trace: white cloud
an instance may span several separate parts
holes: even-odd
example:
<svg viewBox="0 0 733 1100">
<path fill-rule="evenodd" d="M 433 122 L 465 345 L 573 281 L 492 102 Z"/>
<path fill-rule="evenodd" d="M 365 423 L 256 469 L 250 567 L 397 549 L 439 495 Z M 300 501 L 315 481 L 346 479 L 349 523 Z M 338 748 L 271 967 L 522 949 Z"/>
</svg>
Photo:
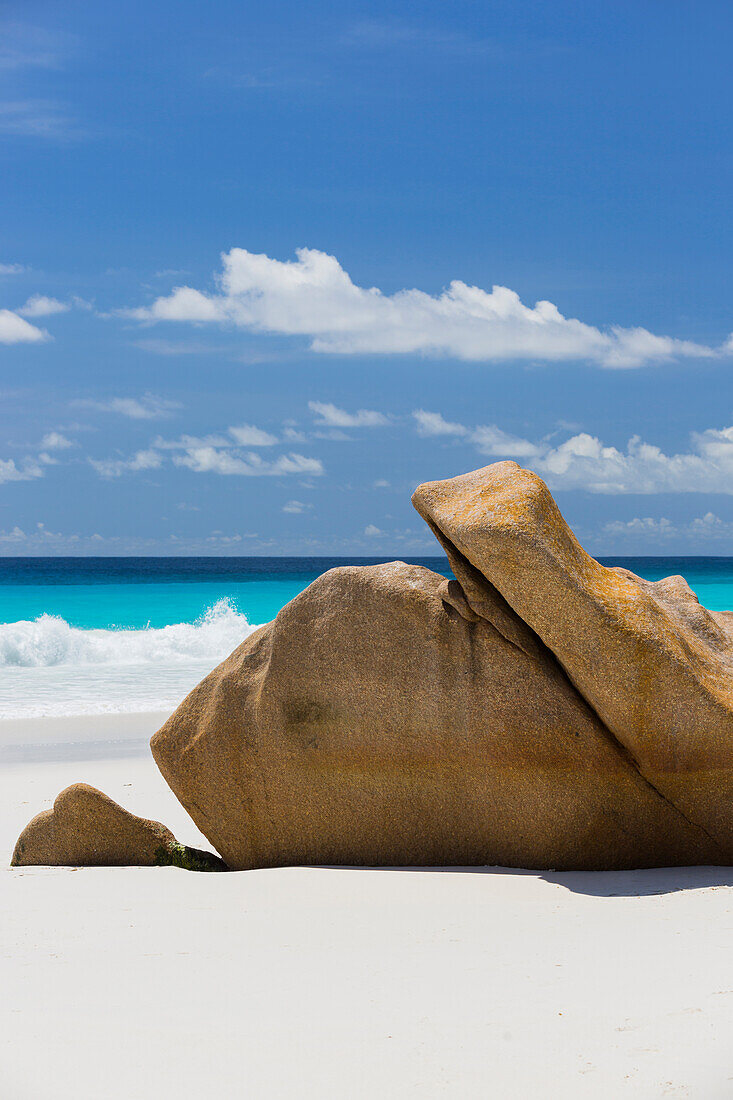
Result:
<svg viewBox="0 0 733 1100">
<path fill-rule="evenodd" d="M 446 421 L 441 413 L 418 409 L 412 414 L 417 424 L 418 435 L 431 437 L 440 436 L 455 436 L 468 439 L 475 444 L 480 453 L 494 456 L 531 458 L 540 453 L 540 448 L 529 441 L 506 432 L 494 425 L 481 425 L 471 429 L 461 423 Z"/>
<path fill-rule="evenodd" d="M 515 458 L 532 458 L 541 453 L 541 448 L 527 440 L 503 431 L 495 425 L 477 426 L 471 434 L 471 440 L 482 454 Z"/>
<path fill-rule="evenodd" d="M 603 527 L 603 532 L 615 535 L 621 535 L 667 537 L 678 534 L 678 530 L 670 520 L 664 517 L 658 519 L 650 517 L 636 517 L 629 521 L 613 521 L 606 523 Z"/>
<path fill-rule="evenodd" d="M 89 462 L 99 475 L 106 478 L 120 477 L 123 473 L 157 469 L 162 465 L 162 458 L 154 449 L 144 449 L 138 451 L 128 459 L 106 460 L 97 460 L 89 458 Z"/>
<path fill-rule="evenodd" d="M 343 354 L 381 354 L 410 353 L 482 361 L 529 360 L 540 361 L 585 360 L 609 368 L 627 368 L 682 357 L 709 357 L 730 353 L 730 347 L 716 348 L 649 332 L 641 327 L 628 328 L 612 325 L 602 329 L 565 316 L 550 301 L 538 301 L 533 307 L 525 305 L 513 290 L 495 285 L 490 291 L 455 280 L 438 296 L 410 288 L 391 295 L 354 284 L 335 257 L 314 249 L 298 249 L 296 261 L 283 262 L 236 247 L 222 255 L 223 270 L 218 279 L 218 292 L 208 295 L 188 286 L 176 287 L 170 295 L 157 298 L 150 306 L 122 312 L 139 320 L 232 324 L 249 331 L 308 337 L 312 351 Z"/>
<path fill-rule="evenodd" d="M 184 434 L 174 440 L 167 440 L 159 436 L 154 439 L 152 445 L 155 449 L 166 450 L 184 450 L 202 447 L 233 447 L 232 441 L 226 436 L 222 434 L 212 434 L 204 437 L 200 437 Z"/>
<path fill-rule="evenodd" d="M 722 538 L 729 540 L 733 537 L 733 523 L 723 520 L 713 512 L 707 512 L 703 516 L 695 518 L 686 523 L 675 523 L 668 518 L 636 517 L 627 521 L 612 521 L 605 524 L 602 529 L 604 533 L 616 536 L 629 537 L 646 537 L 658 539 L 666 539 L 683 537 L 705 540 Z"/>
<path fill-rule="evenodd" d="M 142 308 L 124 311 L 124 314 L 143 321 L 167 321 L 206 322 L 226 320 L 226 314 L 216 299 L 210 298 L 195 289 L 183 286 L 174 288 L 170 295 L 159 297 L 151 308 Z"/>
<path fill-rule="evenodd" d="M 304 443 L 307 442 L 307 438 L 306 434 L 292 427 L 288 426 L 283 429 L 283 437 L 290 442 Z"/>
<path fill-rule="evenodd" d="M 313 401 L 308 401 L 308 407 L 318 418 L 315 423 L 324 426 L 339 428 L 376 427 L 388 425 L 389 419 L 380 412 L 371 410 L 361 409 L 352 414 L 331 403 L 325 403 Z"/>
<path fill-rule="evenodd" d="M 186 449 L 184 455 L 175 455 L 173 459 L 175 465 L 189 468 L 198 473 L 214 473 L 224 475 L 255 476 L 274 476 L 295 474 L 319 476 L 324 473 L 323 465 L 318 459 L 310 458 L 294 453 L 283 455 L 272 461 L 265 461 L 256 452 L 249 452 L 243 457 L 235 453 L 212 446 L 195 446 Z"/>
<path fill-rule="evenodd" d="M 313 505 L 296 500 L 289 501 L 283 506 L 282 511 L 289 514 L 302 514 L 307 510 L 313 508 Z"/>
<path fill-rule="evenodd" d="M 181 408 L 180 403 L 148 393 L 139 398 L 129 397 L 115 397 L 105 401 L 90 399 L 79 399 L 72 403 L 78 407 L 94 409 L 99 411 L 116 413 L 132 419 L 159 419 L 169 417 L 176 410 Z"/>
<path fill-rule="evenodd" d="M 582 488 L 599 493 L 637 493 L 684 492 L 733 493 L 733 427 L 720 431 L 713 429 L 691 435 L 691 451 L 670 455 L 636 435 L 630 439 L 625 450 L 605 445 L 597 438 L 586 433 L 575 435 L 557 447 L 548 449 L 533 464 L 534 468 L 545 477 L 552 488 Z"/>
<path fill-rule="evenodd" d="M 205 539 L 207 543 L 213 543 L 219 545 L 223 545 L 236 544 L 242 542 L 243 537 L 251 537 L 249 536 L 243 536 L 239 533 L 232 535 L 225 535 L 220 531 L 215 531 Z"/>
<path fill-rule="evenodd" d="M 41 443 L 41 447 L 46 450 L 59 450 L 68 449 L 74 447 L 75 443 L 59 432 L 52 431 L 43 436 Z"/>
<path fill-rule="evenodd" d="M 9 531 L 0 531 L 0 542 L 6 543 L 10 542 L 13 543 L 25 541 L 27 536 L 23 530 L 16 525 Z"/>
<path fill-rule="evenodd" d="M 586 432 L 576 433 L 555 447 L 546 439 L 533 441 L 507 433 L 493 424 L 470 428 L 454 423 L 453 429 L 465 428 L 463 432 L 454 432 L 475 446 L 480 453 L 496 458 L 515 458 L 523 460 L 545 479 L 551 489 L 579 489 L 606 494 L 681 492 L 699 492 L 733 494 L 733 426 L 722 429 L 710 429 L 692 434 L 690 451 L 670 455 L 636 435 L 630 439 L 625 449 L 610 446 Z M 424 434 L 424 423 L 432 422 L 418 419 L 418 432 Z M 438 414 L 428 414 L 421 410 L 422 416 L 443 418 Z"/>
<path fill-rule="evenodd" d="M 157 451 L 173 451 L 172 461 L 175 466 L 188 468 L 198 473 L 257 477 L 287 475 L 320 476 L 325 472 L 320 460 L 292 452 L 267 460 L 255 451 L 246 448 L 274 446 L 278 441 L 277 437 L 255 426 L 246 424 L 228 427 L 225 433 L 210 434 L 202 437 L 184 434 L 176 439 L 165 439 L 159 436 L 153 440 L 152 446 Z"/>
<path fill-rule="evenodd" d="M 425 436 L 453 435 L 464 436 L 468 433 L 468 429 L 462 424 L 448 421 L 438 412 L 432 412 L 421 409 L 413 411 L 412 416 L 416 420 L 418 433 Z"/>
<path fill-rule="evenodd" d="M 0 343 L 8 344 L 41 342 L 49 338 L 47 333 L 32 325 L 17 314 L 7 309 L 0 309 Z"/>
<path fill-rule="evenodd" d="M 182 450 L 207 447 L 224 448 L 231 448 L 236 446 L 267 447 L 274 445 L 278 442 L 277 437 L 263 430 L 251 425 L 228 427 L 226 435 L 222 433 L 208 435 L 201 437 L 184 434 L 174 440 L 168 440 L 158 437 L 154 440 L 153 446 L 159 449 L 170 450 Z"/>
<path fill-rule="evenodd" d="M 0 484 L 11 482 L 25 481 L 42 477 L 44 474 L 43 469 L 39 466 L 37 462 L 31 459 L 26 459 L 19 467 L 13 459 L 5 460 L 0 459 Z"/>
<path fill-rule="evenodd" d="M 0 275 L 5 275 L 20 274 L 26 270 L 25 266 L 17 263 L 0 263 Z"/>
<path fill-rule="evenodd" d="M 382 530 L 373 524 L 368 524 L 364 530 L 364 534 L 369 537 L 377 537 L 383 534 Z"/>
<path fill-rule="evenodd" d="M 252 425 L 233 426 L 228 429 L 230 434 L 238 445 L 244 446 L 267 447 L 274 445 L 278 442 L 277 437 Z"/>
<path fill-rule="evenodd" d="M 62 302 L 55 298 L 37 294 L 30 297 L 25 304 L 25 305 L 16 311 L 23 316 L 33 318 L 52 315 L 60 313 L 67 312 L 70 308 L 70 304 Z"/>
<path fill-rule="evenodd" d="M 153 273 L 153 277 L 159 279 L 174 278 L 184 276 L 191 273 L 185 269 L 167 268 L 165 269 L 158 270 Z"/>
</svg>

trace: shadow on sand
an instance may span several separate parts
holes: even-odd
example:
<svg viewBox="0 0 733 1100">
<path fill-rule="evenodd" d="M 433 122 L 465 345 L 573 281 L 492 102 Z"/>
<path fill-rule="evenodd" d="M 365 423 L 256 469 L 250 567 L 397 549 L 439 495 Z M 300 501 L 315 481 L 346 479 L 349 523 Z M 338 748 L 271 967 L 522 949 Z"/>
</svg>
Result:
<svg viewBox="0 0 733 1100">
<path fill-rule="evenodd" d="M 354 870 L 380 870 L 425 873 L 503 875 L 534 877 L 560 886 L 573 892 L 598 897 L 640 897 L 662 895 L 675 892 L 733 886 L 733 867 L 705 866 L 649 868 L 617 871 L 543 871 L 502 867 L 450 866 L 438 867 L 348 868 Z M 332 867 L 341 870 L 345 867 Z"/>
<path fill-rule="evenodd" d="M 733 868 L 714 866 L 654 868 L 621 871 L 569 872 L 541 872 L 539 877 L 575 892 L 600 897 L 652 896 L 682 891 L 706 889 L 723 886 L 733 888 Z"/>
</svg>

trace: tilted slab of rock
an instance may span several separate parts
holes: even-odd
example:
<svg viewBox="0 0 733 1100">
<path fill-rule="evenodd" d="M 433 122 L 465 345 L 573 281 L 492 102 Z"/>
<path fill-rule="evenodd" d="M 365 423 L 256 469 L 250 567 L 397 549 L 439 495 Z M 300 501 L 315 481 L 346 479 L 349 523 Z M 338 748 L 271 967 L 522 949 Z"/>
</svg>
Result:
<svg viewBox="0 0 733 1100">
<path fill-rule="evenodd" d="M 711 862 L 730 863 L 733 858 L 733 614 L 705 610 L 681 576 L 650 583 L 624 569 L 603 567 L 581 548 L 541 478 L 511 462 L 504 462 L 452 479 L 419 486 L 412 501 L 439 538 L 472 609 L 491 618 L 482 600 L 484 591 L 496 592 L 556 657 L 569 679 L 646 781 L 699 836 Z"/>
<path fill-rule="evenodd" d="M 41 812 L 29 822 L 16 843 L 12 861 L 13 866 L 145 866 L 174 864 L 197 870 L 223 869 L 223 865 L 215 855 L 180 846 L 172 833 L 161 823 L 141 818 L 127 811 L 102 792 L 85 784 L 73 784 L 58 795 L 51 810 Z"/>
<path fill-rule="evenodd" d="M 722 862 L 724 850 L 718 836 L 681 812 L 666 793 L 644 776 L 632 752 L 599 714 L 595 692 L 590 706 L 555 646 L 578 628 L 573 604 L 563 591 L 557 599 L 539 575 L 546 566 L 539 542 L 533 559 L 533 507 L 522 499 L 523 474 L 515 465 L 473 474 L 467 484 L 484 493 L 465 503 L 462 479 L 421 488 L 415 502 L 446 546 L 460 584 L 422 568 L 401 563 L 329 570 L 281 611 L 274 622 L 257 631 L 195 689 L 151 741 L 152 753 L 171 788 L 231 869 L 298 864 L 394 865 L 499 864 L 540 868 L 606 868 Z M 487 562 L 466 542 L 447 534 L 462 519 L 480 531 L 497 523 L 526 549 L 524 587 L 535 591 L 519 608 L 513 589 L 494 580 L 495 558 Z M 611 643 L 603 632 L 587 640 L 612 685 L 626 678 L 598 651 Z M 534 598 L 547 618 L 557 617 L 552 639 L 544 635 L 530 605 Z M 491 495 L 504 478 L 517 482 L 518 497 Z M 639 675 L 630 690 L 646 690 Z M 607 633 L 624 629 L 622 618 Z M 602 568 L 587 558 L 589 571 Z"/>
</svg>

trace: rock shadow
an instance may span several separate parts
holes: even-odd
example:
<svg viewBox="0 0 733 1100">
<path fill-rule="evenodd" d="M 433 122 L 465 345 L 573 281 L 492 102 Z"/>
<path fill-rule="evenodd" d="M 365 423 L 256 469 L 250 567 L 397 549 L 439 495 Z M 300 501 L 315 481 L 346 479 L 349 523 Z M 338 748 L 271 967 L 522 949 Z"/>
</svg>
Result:
<svg viewBox="0 0 733 1100">
<path fill-rule="evenodd" d="M 538 878 L 573 892 L 598 897 L 646 897 L 686 891 L 724 887 L 733 888 L 733 867 L 717 866 L 695 866 L 648 868 L 614 871 L 545 871 L 495 866 L 470 866 L 354 867 L 333 866 L 322 869 L 369 871 L 397 871 L 419 873 L 506 875 Z"/>
</svg>

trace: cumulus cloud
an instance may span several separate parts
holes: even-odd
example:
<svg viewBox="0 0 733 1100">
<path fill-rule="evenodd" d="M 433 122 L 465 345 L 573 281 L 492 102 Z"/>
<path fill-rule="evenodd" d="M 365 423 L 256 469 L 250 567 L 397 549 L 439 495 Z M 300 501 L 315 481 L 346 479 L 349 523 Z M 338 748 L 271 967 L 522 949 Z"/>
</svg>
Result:
<svg viewBox="0 0 733 1100">
<path fill-rule="evenodd" d="M 377 427 L 388 425 L 389 421 L 385 415 L 377 411 L 361 409 L 354 413 L 350 413 L 331 403 L 325 403 L 314 401 L 308 401 L 308 407 L 318 418 L 315 423 L 324 426 L 340 428 Z"/>
<path fill-rule="evenodd" d="M 33 318 L 47 316 L 56 314 L 66 312 L 70 309 L 70 304 L 62 302 L 58 299 L 37 294 L 30 297 L 25 304 L 25 305 L 16 311 L 23 316 Z"/>
<path fill-rule="evenodd" d="M 100 534 L 85 535 L 76 533 L 62 533 L 51 530 L 42 522 L 37 522 L 28 532 L 16 526 L 9 530 L 0 531 L 0 554 L 11 555 L 33 553 L 49 554 L 68 553 L 98 553 L 102 544 L 108 543 L 119 552 L 122 548 L 118 537 L 103 538 Z M 150 550 L 156 545 L 153 540 L 124 540 L 127 552 Z"/>
<path fill-rule="evenodd" d="M 315 352 L 346 354 L 418 354 L 481 361 L 531 360 L 536 361 L 583 360 L 608 368 L 629 368 L 671 359 L 729 354 L 731 348 L 717 348 L 653 333 L 641 327 L 625 328 L 612 324 L 603 329 L 563 315 L 552 302 L 541 300 L 533 306 L 525 305 L 515 291 L 495 284 L 490 291 L 455 280 L 437 296 L 411 288 L 392 294 L 356 285 L 334 256 L 314 249 L 298 249 L 297 260 L 284 262 L 236 247 L 223 254 L 217 292 L 209 294 L 181 285 L 149 306 L 121 312 L 143 322 L 171 321 L 233 325 L 248 331 L 307 337 Z"/>
<path fill-rule="evenodd" d="M 627 521 L 616 520 L 606 523 L 602 529 L 604 533 L 616 536 L 629 537 L 650 537 L 660 539 L 677 538 L 681 536 L 701 540 L 722 538 L 729 539 L 733 536 L 733 523 L 723 520 L 713 512 L 707 512 L 703 516 L 695 518 L 686 523 L 676 523 L 665 517 L 656 518 L 650 517 L 636 517 Z"/>
<path fill-rule="evenodd" d="M 224 309 L 217 301 L 192 288 L 183 286 L 175 288 L 171 295 L 158 297 L 150 308 L 141 308 L 124 311 L 124 314 L 138 320 L 147 321 L 173 321 L 198 322 L 223 321 L 227 319 Z"/>
<path fill-rule="evenodd" d="M 252 425 L 231 426 L 228 431 L 237 444 L 242 446 L 267 447 L 274 445 L 278 442 L 277 437 Z"/>
<path fill-rule="evenodd" d="M 641 493 L 684 492 L 733 493 L 733 427 L 720 430 L 709 429 L 701 433 L 692 433 L 690 451 L 668 455 L 655 445 L 647 443 L 638 436 L 632 437 L 624 450 L 605 445 L 597 438 L 587 433 L 577 434 L 556 447 L 547 449 L 534 464 L 551 486 L 565 488 L 584 488 L 596 493 Z"/>
<path fill-rule="evenodd" d="M 71 448 L 75 446 L 74 442 L 70 440 L 65 436 L 57 431 L 52 431 L 45 434 L 41 441 L 41 447 L 45 450 L 62 450 Z"/>
<path fill-rule="evenodd" d="M 115 397 L 104 401 L 92 399 L 80 399 L 73 402 L 74 406 L 94 409 L 99 411 L 116 413 L 129 418 L 141 420 L 166 418 L 182 407 L 180 403 L 148 393 L 139 398 L 131 397 Z"/>
<path fill-rule="evenodd" d="M 422 409 L 413 411 L 412 416 L 416 422 L 418 434 L 425 437 L 446 436 L 454 436 L 467 439 L 474 443 L 480 452 L 487 455 L 520 458 L 530 458 L 540 453 L 539 448 L 529 441 L 506 432 L 494 425 L 484 425 L 471 429 L 461 423 L 448 421 L 438 412 L 433 412 Z"/>
<path fill-rule="evenodd" d="M 462 424 L 448 421 L 438 412 L 432 412 L 418 408 L 412 414 L 417 424 L 418 434 L 425 436 L 432 436 L 449 435 L 464 436 L 468 434 L 468 429 Z"/>
<path fill-rule="evenodd" d="M 5 543 L 17 543 L 24 542 L 27 537 L 24 531 L 17 525 L 8 531 L 0 531 L 0 542 Z"/>
<path fill-rule="evenodd" d="M 42 467 L 35 461 L 31 459 L 26 459 L 19 467 L 13 459 L 5 460 L 0 459 L 0 484 L 11 482 L 26 481 L 42 477 L 44 474 Z"/>
<path fill-rule="evenodd" d="M 184 434 L 173 440 L 167 440 L 159 436 L 154 441 L 153 446 L 159 449 L 168 450 L 178 450 L 207 447 L 222 448 L 231 448 L 235 446 L 250 447 L 267 447 L 275 445 L 278 441 L 277 437 L 253 425 L 230 426 L 225 433 L 215 433 L 200 437 Z"/>
<path fill-rule="evenodd" d="M 189 469 L 196 473 L 257 477 L 290 475 L 319 476 L 324 473 L 323 462 L 292 451 L 267 460 L 254 450 L 244 448 L 271 447 L 278 442 L 277 437 L 255 426 L 246 424 L 227 428 L 225 432 L 196 436 L 184 434 L 175 439 L 155 438 L 147 451 L 140 451 L 131 459 L 96 460 L 91 463 L 103 476 L 117 476 L 126 471 L 161 466 L 167 451 L 174 466 Z"/>
<path fill-rule="evenodd" d="M 604 444 L 600 439 L 585 432 L 576 433 L 557 446 L 546 439 L 534 441 L 507 433 L 495 425 L 485 425 L 472 428 L 454 423 L 452 434 L 459 435 L 474 446 L 479 452 L 492 458 L 514 458 L 525 461 L 555 489 L 579 489 L 606 494 L 681 492 L 696 492 L 733 494 L 733 427 L 692 433 L 689 451 L 668 455 L 655 445 L 646 442 L 639 436 L 633 436 L 624 449 Z M 420 409 L 420 417 L 416 416 L 418 433 L 425 434 L 425 415 L 439 417 L 435 423 L 440 427 L 440 414 L 427 414 Z M 434 431 L 434 435 L 449 433 Z"/>
<path fill-rule="evenodd" d="M 0 263 L 0 275 L 5 275 L 20 274 L 26 270 L 25 266 L 17 263 Z"/>
<path fill-rule="evenodd" d="M 303 443 L 307 442 L 307 437 L 305 433 L 291 426 L 286 426 L 283 430 L 283 438 L 292 443 Z"/>
<path fill-rule="evenodd" d="M 243 456 L 231 451 L 219 449 L 213 446 L 194 446 L 186 449 L 184 454 L 174 456 L 173 461 L 175 465 L 189 468 L 197 473 L 214 473 L 222 475 L 255 476 L 303 475 L 318 476 L 324 474 L 324 467 L 320 460 L 293 453 L 283 455 L 272 461 L 263 460 L 259 454 L 250 452 Z"/>
<path fill-rule="evenodd" d="M 139 450 L 128 459 L 97 460 L 89 458 L 89 462 L 99 475 L 106 478 L 114 478 L 119 477 L 124 473 L 158 469 L 162 464 L 162 459 L 159 453 L 152 449 Z"/>
<path fill-rule="evenodd" d="M 282 509 L 283 512 L 289 514 L 302 514 L 307 510 L 312 509 L 313 505 L 296 500 L 291 500 L 284 505 Z"/>
<path fill-rule="evenodd" d="M 6 309 L 0 309 L 0 343 L 8 344 L 25 343 L 36 343 L 49 339 L 48 334 L 30 323 L 13 311 Z"/>
<path fill-rule="evenodd" d="M 494 425 L 485 425 L 476 427 L 471 434 L 471 438 L 481 453 L 492 456 L 500 456 L 515 458 L 533 458 L 542 452 L 538 445 L 520 437 L 508 433 Z"/>
<path fill-rule="evenodd" d="M 232 440 L 222 434 L 212 434 L 202 437 L 184 434 L 176 439 L 168 439 L 158 436 L 153 440 L 152 447 L 161 450 L 183 450 L 200 447 L 229 447 L 233 446 Z"/>
<path fill-rule="evenodd" d="M 364 534 L 369 537 L 377 537 L 382 535 L 383 531 L 374 524 L 368 524 L 364 530 Z"/>
</svg>

